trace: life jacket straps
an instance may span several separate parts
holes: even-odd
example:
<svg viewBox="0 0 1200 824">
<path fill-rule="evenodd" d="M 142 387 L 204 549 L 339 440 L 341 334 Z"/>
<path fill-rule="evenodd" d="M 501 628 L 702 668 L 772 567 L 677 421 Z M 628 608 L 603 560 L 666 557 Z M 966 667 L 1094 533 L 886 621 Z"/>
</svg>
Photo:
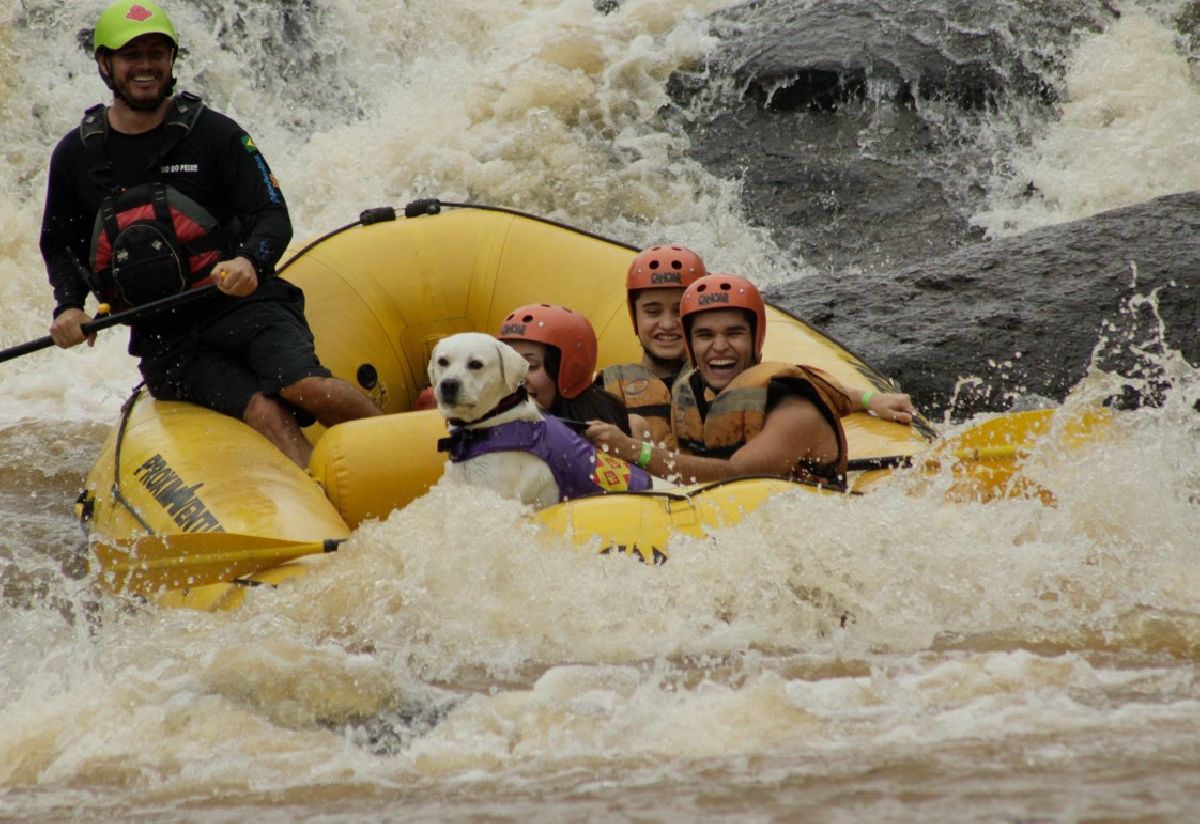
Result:
<svg viewBox="0 0 1200 824">
<path fill-rule="evenodd" d="M 100 187 L 107 192 L 112 192 L 116 187 L 112 164 L 107 152 L 107 141 L 110 128 L 108 116 L 108 107 L 103 104 L 96 104 L 85 111 L 79 127 L 79 135 L 91 158 L 90 177 Z M 158 180 L 160 160 L 176 147 L 190 132 L 205 106 L 201 98 L 185 90 L 174 98 L 164 121 L 168 135 L 158 150 L 148 160 L 146 170 L 151 180 Z"/>
<path fill-rule="evenodd" d="M 115 187 L 113 168 L 105 147 L 109 130 L 107 113 L 108 107 L 103 104 L 96 104 L 86 110 L 79 126 L 80 139 L 87 150 L 91 160 L 89 175 L 93 182 L 105 192 L 111 192 Z"/>
<path fill-rule="evenodd" d="M 175 148 L 190 132 L 205 106 L 201 98 L 185 90 L 175 97 L 164 122 L 167 128 L 167 137 L 160 146 L 158 151 L 147 162 L 147 173 L 154 179 L 158 178 L 161 160 Z"/>
<path fill-rule="evenodd" d="M 706 394 L 707 388 L 698 370 L 696 370 L 689 376 L 689 384 L 696 402 L 697 410 L 702 426 L 706 419 L 712 403 L 707 399 Z"/>
<path fill-rule="evenodd" d="M 165 226 L 173 226 L 173 220 L 167 200 L 166 188 L 159 180 L 148 184 L 151 193 L 150 202 L 156 220 Z M 121 228 L 118 223 L 115 205 L 116 199 L 110 196 L 102 200 L 100 208 L 100 219 L 108 238 L 115 239 L 120 234 Z"/>
</svg>

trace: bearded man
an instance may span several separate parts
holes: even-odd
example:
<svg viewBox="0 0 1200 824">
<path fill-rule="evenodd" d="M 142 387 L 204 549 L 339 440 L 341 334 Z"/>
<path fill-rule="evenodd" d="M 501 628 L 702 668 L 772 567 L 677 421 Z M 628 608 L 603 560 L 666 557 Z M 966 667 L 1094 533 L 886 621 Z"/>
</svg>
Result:
<svg viewBox="0 0 1200 824">
<path fill-rule="evenodd" d="M 156 398 L 189 401 L 241 419 L 269 439 L 302 468 L 312 453 L 296 418 L 306 413 L 327 426 L 380 412 L 369 399 L 350 384 L 335 378 L 317 359 L 300 289 L 275 276 L 275 266 L 293 235 L 287 207 L 274 175 L 249 134 L 231 119 L 206 107 L 199 98 L 186 92 L 173 96 L 178 37 L 166 13 L 150 0 L 120 0 L 101 12 L 92 49 L 101 79 L 112 92 L 111 105 L 95 105 L 57 145 L 52 155 L 40 243 L 56 302 L 50 334 L 59 348 L 95 342 L 82 328 L 92 318 L 83 310 L 89 291 L 114 310 L 133 307 L 214 283 L 217 289 L 132 322 L 129 350 L 136 357 L 148 390 Z"/>
</svg>

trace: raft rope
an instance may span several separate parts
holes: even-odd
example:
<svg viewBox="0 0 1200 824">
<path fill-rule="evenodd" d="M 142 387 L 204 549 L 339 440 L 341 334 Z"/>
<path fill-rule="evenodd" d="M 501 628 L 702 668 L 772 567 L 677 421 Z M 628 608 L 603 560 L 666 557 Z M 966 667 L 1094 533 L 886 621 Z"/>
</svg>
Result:
<svg viewBox="0 0 1200 824">
<path fill-rule="evenodd" d="M 577 227 L 511 208 L 487 205 L 445 201 L 435 198 L 424 198 L 410 201 L 401 211 L 406 219 L 411 219 L 440 214 L 443 208 L 454 208 L 471 209 L 509 214 L 570 231 L 576 234 L 625 248 L 631 251 L 639 251 L 636 246 L 581 229 Z M 332 230 L 307 244 L 277 269 L 277 274 L 281 274 L 294 262 L 320 244 L 356 226 L 367 226 L 397 220 L 398 213 L 395 207 L 385 206 L 369 208 L 361 212 L 358 220 Z"/>
<path fill-rule="evenodd" d="M 146 531 L 150 535 L 158 534 L 153 528 L 124 495 L 121 489 L 121 453 L 127 426 L 135 404 L 145 383 L 139 383 L 133 390 L 131 395 L 122 406 L 114 450 L 114 471 L 112 493 L 114 500 L 125 508 L 129 513 Z"/>
<path fill-rule="evenodd" d="M 783 481 L 798 487 L 806 487 L 814 489 L 821 489 L 853 496 L 862 496 L 862 492 L 850 490 L 844 490 L 830 486 L 786 478 L 770 474 L 744 474 L 725 478 L 681 489 L 653 489 L 634 491 L 622 491 L 618 493 L 603 493 L 608 495 L 618 494 L 624 496 L 631 496 L 661 498 L 675 502 L 690 502 L 694 496 L 726 485 L 749 480 L 760 480 Z"/>
</svg>

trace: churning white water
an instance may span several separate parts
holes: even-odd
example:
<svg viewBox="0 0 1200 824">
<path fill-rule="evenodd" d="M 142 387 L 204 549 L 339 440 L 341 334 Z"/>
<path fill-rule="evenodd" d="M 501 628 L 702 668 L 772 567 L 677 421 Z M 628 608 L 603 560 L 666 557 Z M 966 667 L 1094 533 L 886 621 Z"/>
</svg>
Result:
<svg viewBox="0 0 1200 824">
<path fill-rule="evenodd" d="M 1194 670 L 1200 644 L 1200 376 L 1175 353 L 1149 355 L 1173 384 L 1161 407 L 1125 414 L 1085 446 L 1067 449 L 1053 434 L 1028 471 L 1058 499 L 1057 506 L 1017 499 L 984 505 L 947 502 L 948 477 L 904 480 L 858 499 L 786 494 L 710 540 L 679 539 L 662 568 L 582 554 L 536 529 L 517 506 L 488 495 L 466 502 L 441 489 L 357 532 L 321 573 L 275 590 L 255 589 L 237 614 L 165 612 L 94 597 L 70 558 L 76 535 L 69 506 L 136 374 L 119 332 L 106 333 L 93 350 L 47 351 L 0 365 L 0 817 L 223 820 L 307 818 L 657 820 L 1185 820 L 1199 791 L 1200 692 Z M 769 278 L 796 269 L 740 209 L 736 182 L 714 178 L 684 156 L 686 136 L 656 119 L 669 75 L 713 46 L 703 16 L 728 3 L 630 0 L 603 16 L 587 0 L 428 2 L 324 0 L 310 4 L 171 4 L 185 46 L 180 81 L 247 126 L 282 182 L 300 238 L 352 221 L 362 208 L 427 196 L 513 206 L 636 243 L 673 239 L 695 247 L 718 267 Z M 1073 55 L 1062 113 L 1013 164 L 1041 193 L 1033 200 L 1009 198 L 999 183 L 985 223 L 999 233 L 1059 221 L 1197 185 L 1198 86 L 1164 24 L 1134 7 Z M 21 0 L 0 10 L 0 108 L 7 134 L 0 152 L 0 346 L 45 334 L 52 303 L 36 243 L 49 149 L 104 91 L 77 39 L 101 3 Z M 1115 378 L 1096 370 L 1067 399 L 1077 409 L 1111 392 Z"/>
<path fill-rule="evenodd" d="M 1138 6 L 1127 4 L 1118 20 L 1106 31 L 1083 43 L 1076 51 L 1066 77 L 1066 96 L 1058 119 L 1047 125 L 1035 144 L 1014 153 L 1012 179 L 1018 189 L 1030 186 L 1037 192 L 1031 201 L 999 205 L 975 219 L 994 236 L 1006 236 L 1041 226 L 1086 217 L 1105 210 L 1139 203 L 1162 195 L 1200 189 L 1200 88 L 1195 70 L 1177 48 L 1178 34 Z"/>
</svg>

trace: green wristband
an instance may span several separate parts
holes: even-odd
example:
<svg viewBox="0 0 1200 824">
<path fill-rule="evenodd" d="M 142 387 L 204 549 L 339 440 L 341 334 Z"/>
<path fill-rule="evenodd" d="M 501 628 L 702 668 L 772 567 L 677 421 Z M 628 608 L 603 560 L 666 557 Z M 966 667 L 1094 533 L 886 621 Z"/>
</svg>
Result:
<svg viewBox="0 0 1200 824">
<path fill-rule="evenodd" d="M 873 390 L 867 390 L 863 395 L 861 399 L 862 406 L 865 410 L 869 410 L 870 408 L 869 404 L 871 399 L 875 393 Z"/>
<path fill-rule="evenodd" d="M 641 447 L 640 453 L 636 460 L 636 465 L 644 470 L 647 468 L 652 458 L 652 444 L 648 441 L 643 441 Z"/>
</svg>

